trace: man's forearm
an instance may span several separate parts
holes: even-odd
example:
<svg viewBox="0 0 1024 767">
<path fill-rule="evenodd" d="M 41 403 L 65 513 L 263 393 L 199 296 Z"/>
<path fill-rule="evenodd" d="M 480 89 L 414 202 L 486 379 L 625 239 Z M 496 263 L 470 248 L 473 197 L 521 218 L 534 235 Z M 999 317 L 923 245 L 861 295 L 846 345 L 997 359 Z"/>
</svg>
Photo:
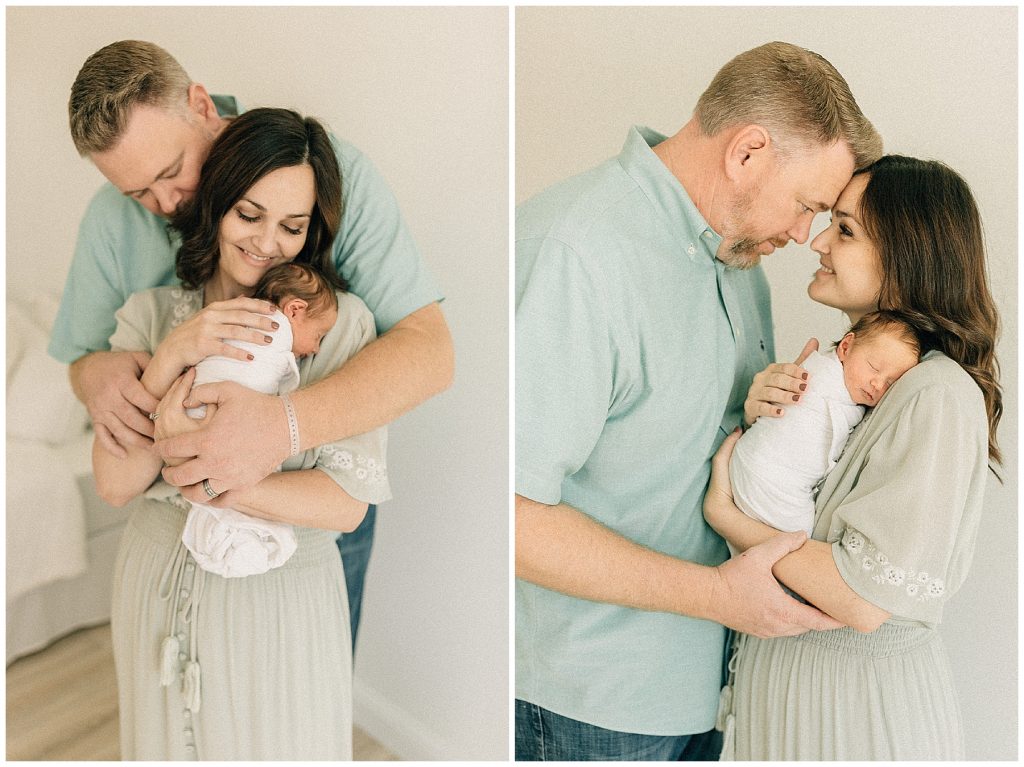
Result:
<svg viewBox="0 0 1024 767">
<path fill-rule="evenodd" d="M 450 386 L 453 377 L 454 359 L 451 337 L 439 306 L 435 303 L 416 311 L 396 324 L 392 329 L 365 347 L 338 370 L 322 380 L 293 394 L 291 398 L 295 406 L 302 449 L 364 433 L 388 423 Z"/>
<path fill-rule="evenodd" d="M 565 504 L 549 506 L 516 496 L 516 576 L 540 586 L 583 599 L 653 611 L 670 612 L 704 618 L 709 616 L 708 602 L 716 581 L 714 569 L 675 558 L 641 546 L 605 527 L 583 513 Z"/>
</svg>

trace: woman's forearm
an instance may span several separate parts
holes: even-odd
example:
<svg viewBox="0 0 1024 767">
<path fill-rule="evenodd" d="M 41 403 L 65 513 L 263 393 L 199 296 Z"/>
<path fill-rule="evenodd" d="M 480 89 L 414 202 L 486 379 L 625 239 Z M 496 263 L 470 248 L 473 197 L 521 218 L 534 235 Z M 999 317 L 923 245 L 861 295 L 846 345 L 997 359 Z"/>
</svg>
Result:
<svg viewBox="0 0 1024 767">
<path fill-rule="evenodd" d="M 836 619 L 860 631 L 871 632 L 890 617 L 889 613 L 862 598 L 853 591 L 842 577 L 834 561 L 830 544 L 809 539 L 802 547 L 779 560 L 772 569 L 776 578 L 816 607 Z M 731 500 L 723 496 L 707 499 L 705 506 L 705 516 L 710 525 L 736 548 L 743 551 L 768 539 L 777 534 L 777 530 L 744 514 Z"/>
<path fill-rule="evenodd" d="M 270 475 L 249 490 L 231 494 L 230 505 L 237 510 L 252 516 L 301 526 L 347 532 L 354 530 L 364 518 L 368 504 L 352 497 L 323 472 L 318 469 L 278 472 Z"/>
<path fill-rule="evenodd" d="M 773 568 L 773 572 L 780 581 L 824 612 L 861 632 L 870 632 L 876 629 L 892 615 L 861 597 L 853 591 L 842 577 L 834 561 L 831 544 L 809 539 L 801 548 L 778 561 Z"/>
<path fill-rule="evenodd" d="M 101 445 L 98 439 L 94 439 L 92 454 L 93 471 L 98 495 L 109 504 L 116 507 L 121 507 L 146 490 L 157 477 L 163 465 L 162 458 L 147 449 L 127 445 L 127 458 L 120 458 L 112 454 Z"/>
<path fill-rule="evenodd" d="M 184 363 L 173 359 L 169 351 L 159 346 L 140 379 L 143 386 L 158 400 L 162 399 L 186 367 Z"/>
</svg>

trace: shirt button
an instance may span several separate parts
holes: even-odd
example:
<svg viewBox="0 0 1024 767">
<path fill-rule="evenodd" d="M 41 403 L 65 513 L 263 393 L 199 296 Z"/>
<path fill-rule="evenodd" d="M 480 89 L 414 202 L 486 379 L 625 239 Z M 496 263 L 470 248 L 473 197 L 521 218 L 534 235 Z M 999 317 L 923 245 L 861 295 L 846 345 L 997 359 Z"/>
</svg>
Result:
<svg viewBox="0 0 1024 767">
<path fill-rule="evenodd" d="M 694 244 L 690 243 L 687 248 L 687 253 L 692 256 L 696 253 L 696 249 Z"/>
</svg>

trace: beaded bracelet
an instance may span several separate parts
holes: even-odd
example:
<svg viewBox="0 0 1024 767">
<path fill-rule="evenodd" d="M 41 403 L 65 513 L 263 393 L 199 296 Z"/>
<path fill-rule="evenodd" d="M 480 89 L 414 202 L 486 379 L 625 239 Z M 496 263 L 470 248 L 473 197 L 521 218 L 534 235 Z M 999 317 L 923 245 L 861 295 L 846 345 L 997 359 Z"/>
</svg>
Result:
<svg viewBox="0 0 1024 767">
<path fill-rule="evenodd" d="M 288 422 L 290 441 L 290 456 L 294 456 L 298 454 L 299 450 L 299 438 L 297 418 L 294 407 L 288 394 L 284 394 L 280 396 L 284 404 Z"/>
</svg>

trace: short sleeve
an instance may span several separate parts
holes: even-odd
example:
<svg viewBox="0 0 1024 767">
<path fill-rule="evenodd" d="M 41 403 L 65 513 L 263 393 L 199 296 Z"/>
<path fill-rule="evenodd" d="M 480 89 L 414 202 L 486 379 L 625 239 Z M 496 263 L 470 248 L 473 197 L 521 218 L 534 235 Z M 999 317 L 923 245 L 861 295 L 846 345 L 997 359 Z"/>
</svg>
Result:
<svg viewBox="0 0 1024 767">
<path fill-rule="evenodd" d="M 88 353 L 108 349 L 107 342 L 115 328 L 114 314 L 124 303 L 125 297 L 119 286 L 111 238 L 105 227 L 103 204 L 98 200 L 91 204 L 80 225 L 74 254 L 65 284 L 60 307 L 54 323 L 49 349 L 50 355 L 65 363 L 71 363 Z"/>
<path fill-rule="evenodd" d="M 141 351 L 153 354 L 158 341 L 154 335 L 154 328 L 157 318 L 157 309 L 154 291 L 147 291 L 131 295 L 122 307 L 114 313 L 115 329 L 109 340 L 109 348 L 114 351 Z"/>
<path fill-rule="evenodd" d="M 352 497 L 368 503 L 380 503 L 391 498 L 386 456 L 387 446 L 387 426 L 363 434 L 325 444 L 312 450 L 315 457 L 314 467 L 324 472 Z M 329 376 L 360 350 L 376 338 L 373 316 L 361 300 L 350 293 L 338 293 L 338 318 L 333 328 L 325 335 L 318 353 L 302 361 L 299 367 L 302 386 L 308 385 Z M 288 469 L 301 468 L 290 465 L 286 462 Z M 308 467 L 304 461 L 301 467 Z"/>
<path fill-rule="evenodd" d="M 122 195 L 111 184 L 105 184 L 92 200 L 80 224 L 75 250 L 52 331 L 48 352 L 55 359 L 69 364 L 91 352 L 108 350 L 108 341 L 115 329 L 115 313 L 133 293 L 151 288 L 175 283 L 173 250 L 165 222 Z"/>
<path fill-rule="evenodd" d="M 987 432 L 983 417 L 979 423 L 976 398 L 958 396 L 956 389 L 937 384 L 920 390 L 902 409 L 875 442 L 853 488 L 834 513 L 830 536 L 834 560 L 844 580 L 862 597 L 897 617 L 937 624 L 945 601 L 961 586 L 969 566 L 981 510 L 978 486 L 983 486 L 987 451 Z"/>
<path fill-rule="evenodd" d="M 435 284 L 403 219 L 395 196 L 371 161 L 356 148 L 342 141 L 332 139 L 338 156 L 343 182 L 343 216 L 333 249 L 337 270 L 348 282 L 352 292 L 363 300 L 372 312 L 378 332 L 382 333 L 413 312 L 443 298 Z"/>
<path fill-rule="evenodd" d="M 614 354 L 606 308 L 608 304 L 600 278 L 592 273 L 580 255 L 556 240 L 545 237 L 532 261 L 525 252 L 538 244 L 530 241 L 517 243 L 517 267 L 530 272 L 517 278 L 515 365 L 515 493 L 550 506 L 561 501 L 563 479 L 577 472 L 591 455 L 604 427 L 612 397 Z"/>
</svg>

